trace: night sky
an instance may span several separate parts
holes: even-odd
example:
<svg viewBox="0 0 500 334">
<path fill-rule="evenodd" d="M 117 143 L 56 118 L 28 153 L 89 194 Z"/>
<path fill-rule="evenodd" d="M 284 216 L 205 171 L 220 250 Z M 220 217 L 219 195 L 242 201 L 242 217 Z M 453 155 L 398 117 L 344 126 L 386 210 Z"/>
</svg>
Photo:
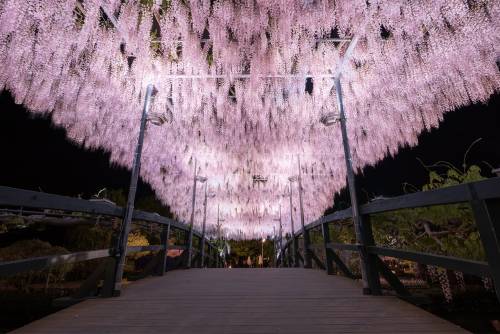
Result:
<svg viewBox="0 0 500 334">
<path fill-rule="evenodd" d="M 109 154 L 101 150 L 87 151 L 66 139 L 64 129 L 53 127 L 49 116 L 38 116 L 30 114 L 21 106 L 15 104 L 9 93 L 4 91 L 0 95 L 0 150 L 1 154 L 0 175 L 0 185 L 22 188 L 67 195 L 88 197 L 105 187 L 109 189 L 128 188 L 130 174 L 128 170 L 109 164 Z M 421 134 L 418 147 L 402 148 L 395 157 L 388 157 L 373 167 L 366 167 L 362 175 L 357 176 L 359 192 L 362 203 L 370 196 L 394 196 L 403 193 L 402 183 L 406 182 L 420 187 L 427 179 L 427 172 L 417 158 L 429 165 L 441 160 L 448 161 L 461 169 L 464 153 L 472 142 L 479 138 L 483 139 L 469 152 L 467 163 L 479 164 L 483 169 L 485 176 L 491 176 L 489 168 L 483 160 L 496 167 L 500 167 L 500 93 L 491 98 L 487 105 L 474 105 L 446 114 L 440 128 Z M 140 183 L 138 197 L 149 195 L 153 192 L 146 183 Z M 345 206 L 346 196 L 338 197 L 337 205 Z"/>
</svg>

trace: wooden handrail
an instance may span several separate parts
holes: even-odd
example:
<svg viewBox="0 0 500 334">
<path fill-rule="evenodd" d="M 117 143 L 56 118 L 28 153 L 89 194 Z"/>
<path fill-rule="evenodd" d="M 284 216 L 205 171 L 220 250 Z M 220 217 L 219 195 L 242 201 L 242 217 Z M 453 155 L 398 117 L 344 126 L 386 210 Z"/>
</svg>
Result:
<svg viewBox="0 0 500 334">
<path fill-rule="evenodd" d="M 98 287 L 99 280 L 104 275 L 104 286 L 100 294 L 106 297 L 113 296 L 112 277 L 109 273 L 115 265 L 115 248 L 104 249 L 25 259 L 14 261 L 0 262 L 0 276 L 9 276 L 28 271 L 45 269 L 57 265 L 80 262 L 103 258 L 108 259 L 96 268 L 91 276 L 85 281 L 77 294 L 79 298 L 86 295 L 92 295 Z M 52 194 L 8 187 L 0 186 L 0 207 L 17 207 L 82 213 L 94 216 L 97 215 L 123 218 L 124 209 L 110 202 L 87 200 Z M 188 246 L 168 245 L 168 240 L 171 228 L 189 232 L 190 228 L 187 224 L 153 213 L 135 210 L 133 214 L 133 219 L 162 226 L 161 239 L 161 245 L 135 246 L 127 246 L 127 254 L 144 251 L 158 252 L 146 267 L 146 272 L 156 273 L 162 276 L 166 269 L 166 249 L 186 250 Z M 214 254 L 206 257 L 213 266 L 219 266 L 220 256 L 215 252 L 210 252 Z M 204 237 L 206 246 L 210 251 L 217 247 Z M 193 235 L 201 239 L 202 235 L 197 231 L 193 231 Z M 39 213 L 43 215 L 44 211 Z M 197 253 L 198 249 L 193 251 Z"/>
<path fill-rule="evenodd" d="M 470 260 L 447 256 L 375 246 L 377 245 L 364 247 L 358 244 L 348 244 L 325 241 L 324 245 L 327 256 L 327 262 L 335 260 L 339 266 L 346 270 L 345 264 L 335 255 L 334 250 L 345 250 L 373 256 L 385 256 L 413 261 L 424 264 L 433 265 L 480 276 L 488 276 L 492 278 L 496 287 L 497 298 L 500 299 L 500 177 L 488 179 L 433 190 L 414 193 L 369 203 L 360 207 L 361 214 L 366 217 L 379 213 L 404 209 L 469 202 L 471 206 L 481 239 L 486 254 L 487 262 Z M 324 229 L 328 227 L 328 224 L 351 218 L 352 214 L 351 207 L 320 218 L 306 225 L 304 230 L 309 231 L 322 226 L 323 232 L 323 238 L 329 238 Z M 278 263 L 290 262 L 292 258 L 286 259 L 285 257 L 291 248 L 291 244 L 303 234 L 303 230 L 299 230 L 285 243 L 278 259 Z M 405 293 L 404 287 L 394 274 L 385 268 L 381 267 L 379 271 L 396 290 Z M 329 262 L 324 266 L 329 273 Z M 314 247 L 308 246 L 309 251 L 314 251 Z M 379 266 L 385 266 L 383 262 L 379 260 Z"/>
</svg>

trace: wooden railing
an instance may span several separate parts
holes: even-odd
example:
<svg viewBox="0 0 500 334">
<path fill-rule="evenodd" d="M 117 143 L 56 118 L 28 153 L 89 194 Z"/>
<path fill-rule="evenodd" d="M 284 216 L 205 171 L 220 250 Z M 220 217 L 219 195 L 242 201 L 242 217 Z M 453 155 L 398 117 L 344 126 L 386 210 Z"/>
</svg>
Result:
<svg viewBox="0 0 500 334">
<path fill-rule="evenodd" d="M 398 278 L 378 256 L 385 256 L 412 261 L 423 264 L 436 266 L 482 277 L 491 277 L 496 288 L 496 296 L 500 299 L 500 177 L 457 185 L 439 189 L 415 193 L 373 202 L 361 206 L 360 210 L 362 217 L 363 230 L 367 233 L 367 243 L 348 244 L 331 242 L 329 224 L 352 218 L 351 208 L 345 209 L 323 217 L 305 226 L 304 230 L 299 231 L 284 244 L 277 262 L 282 266 L 300 266 L 306 256 L 310 256 L 319 267 L 332 274 L 334 269 L 333 264 L 344 274 L 349 277 L 355 277 L 348 267 L 337 254 L 337 250 L 349 251 L 359 253 L 361 261 L 367 261 L 372 268 L 376 268 L 376 277 L 374 286 L 370 286 L 370 293 L 380 294 L 380 275 L 385 278 L 389 285 L 400 295 L 409 295 L 408 291 Z M 406 209 L 460 203 L 469 202 L 485 253 L 486 261 L 476 261 L 453 257 L 377 246 L 374 240 L 370 219 L 370 215 L 385 212 Z M 326 256 L 325 264 L 315 255 L 313 245 L 304 244 L 302 255 L 298 249 L 298 240 L 304 233 L 308 234 L 315 229 L 321 229 L 324 249 Z M 306 242 L 310 238 L 303 238 Z"/>
<path fill-rule="evenodd" d="M 40 270 L 67 263 L 73 263 L 105 258 L 101 265 L 97 267 L 87 280 L 83 282 L 79 290 L 73 295 L 73 299 L 81 299 L 99 294 L 104 297 L 113 296 L 114 274 L 116 263 L 116 245 L 110 245 L 110 248 L 86 251 L 60 255 L 46 256 L 6 262 L 0 262 L 0 278 L 10 276 L 29 271 Z M 20 208 L 26 212 L 27 210 L 47 210 L 85 214 L 93 217 L 101 216 L 123 218 L 124 209 L 108 202 L 87 200 L 14 188 L 0 186 L 0 207 L 13 209 Z M 189 235 L 189 225 L 152 213 L 135 210 L 133 216 L 133 220 L 160 226 L 161 245 L 131 246 L 127 247 L 127 254 L 146 251 L 154 251 L 158 252 L 144 268 L 143 277 L 150 274 L 163 276 L 167 269 L 167 253 L 168 249 L 188 250 L 190 244 L 187 239 Z M 200 267 L 202 262 L 209 267 L 221 267 L 223 263 L 216 246 L 208 240 L 203 241 L 200 232 L 194 231 L 194 237 L 198 239 L 199 249 L 194 249 L 190 252 L 186 251 L 182 255 L 193 254 L 192 262 Z M 185 231 L 186 237 L 184 245 L 169 245 L 170 236 L 174 229 Z M 102 287 L 98 288 L 99 281 L 103 281 Z M 203 255 L 205 261 L 200 261 Z M 185 258 L 183 263 L 188 262 Z M 45 211 L 40 211 L 41 215 Z"/>
</svg>

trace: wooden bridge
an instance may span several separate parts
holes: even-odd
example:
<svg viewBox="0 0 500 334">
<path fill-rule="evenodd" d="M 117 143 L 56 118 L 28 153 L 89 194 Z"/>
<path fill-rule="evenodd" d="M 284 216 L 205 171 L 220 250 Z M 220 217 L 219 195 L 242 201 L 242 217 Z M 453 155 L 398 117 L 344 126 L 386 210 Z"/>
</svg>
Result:
<svg viewBox="0 0 500 334">
<path fill-rule="evenodd" d="M 121 295 L 116 293 L 117 249 L 113 243 L 109 248 L 62 255 L 57 255 L 0 263 L 0 276 L 9 276 L 24 272 L 49 268 L 56 265 L 102 258 L 102 262 L 67 302 L 82 302 L 19 329 L 19 333 L 296 333 L 346 332 L 393 333 L 458 333 L 461 329 L 396 297 L 408 297 L 410 293 L 399 279 L 385 264 L 383 257 L 399 258 L 458 271 L 472 275 L 491 278 L 500 300 L 500 177 L 492 179 L 407 195 L 367 204 L 355 210 L 349 209 L 333 213 L 307 225 L 283 244 L 280 239 L 276 244 L 281 244 L 276 261 L 278 269 L 224 269 L 221 251 L 211 241 L 185 224 L 154 214 L 138 211 L 132 212 L 135 223 L 156 225 L 161 236 L 159 245 L 127 247 L 124 254 L 147 250 L 156 252 L 144 270 L 144 276 L 153 276 L 132 283 L 124 289 Z M 376 246 L 371 229 L 370 215 L 386 211 L 457 203 L 470 203 L 487 261 L 475 261 L 447 256 Z M 0 206 L 5 209 L 49 215 L 77 215 L 123 218 L 125 209 L 110 204 L 5 187 L 0 187 Z M 351 217 L 357 229 L 356 244 L 332 243 L 332 224 Z M 167 271 L 167 252 L 170 248 L 183 251 L 185 263 L 189 263 L 190 270 Z M 337 254 L 338 249 L 359 254 L 362 276 L 356 276 Z M 172 231 L 183 232 L 186 240 L 183 244 L 170 245 L 169 241 Z M 320 234 L 322 240 L 321 244 L 310 243 L 312 233 Z M 382 290 L 381 278 L 385 280 L 391 291 Z M 318 255 L 320 248 L 325 254 L 324 260 Z M 326 273 L 312 268 L 325 269 Z"/>
<path fill-rule="evenodd" d="M 173 271 L 162 277 L 148 278 L 137 282 L 124 289 L 122 296 L 115 298 L 88 300 L 28 325 L 13 333 L 30 333 L 170 333 L 174 334 L 209 333 L 245 333 L 249 334 L 268 333 L 466 333 L 462 329 L 395 297 L 362 295 L 359 283 L 337 276 L 328 276 L 319 271 L 296 268 L 260 269 L 197 269 Z"/>
</svg>

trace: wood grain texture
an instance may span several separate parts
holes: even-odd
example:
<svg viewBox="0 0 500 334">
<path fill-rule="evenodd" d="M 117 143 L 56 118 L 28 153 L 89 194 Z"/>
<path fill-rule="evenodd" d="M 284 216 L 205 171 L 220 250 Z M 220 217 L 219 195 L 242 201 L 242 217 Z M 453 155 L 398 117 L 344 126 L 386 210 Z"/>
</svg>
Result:
<svg viewBox="0 0 500 334">
<path fill-rule="evenodd" d="M 248 334 L 277 333 L 467 333 L 463 329 L 394 297 L 384 296 L 365 296 L 361 294 L 361 286 L 356 282 L 342 277 L 327 275 L 321 271 L 292 268 L 274 269 L 196 269 L 172 271 L 161 277 L 153 277 L 130 284 L 118 298 L 88 300 L 25 326 L 13 333 L 177 333 L 181 334 L 200 333 L 244 333 Z"/>
</svg>

